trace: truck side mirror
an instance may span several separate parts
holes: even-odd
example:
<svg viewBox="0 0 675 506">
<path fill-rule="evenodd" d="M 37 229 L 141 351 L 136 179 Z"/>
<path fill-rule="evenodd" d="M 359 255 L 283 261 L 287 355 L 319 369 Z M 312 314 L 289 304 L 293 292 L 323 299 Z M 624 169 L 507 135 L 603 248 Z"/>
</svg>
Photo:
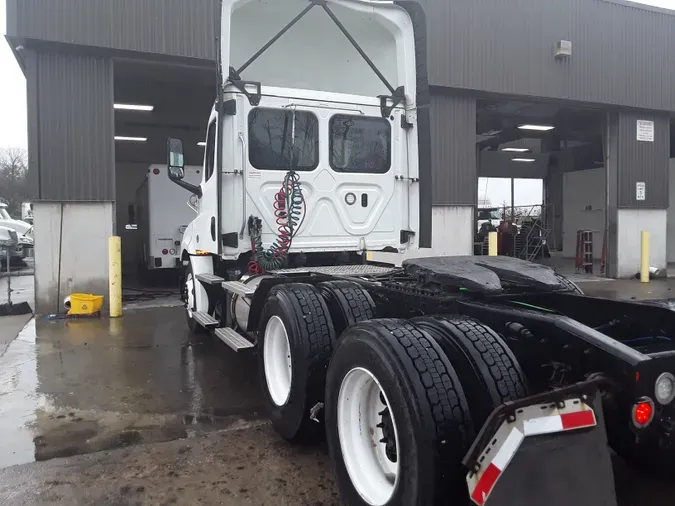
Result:
<svg viewBox="0 0 675 506">
<path fill-rule="evenodd" d="M 182 180 L 184 177 L 184 159 L 182 141 L 179 139 L 169 138 L 167 143 L 168 159 L 168 172 L 169 178 L 173 180 Z"/>
</svg>

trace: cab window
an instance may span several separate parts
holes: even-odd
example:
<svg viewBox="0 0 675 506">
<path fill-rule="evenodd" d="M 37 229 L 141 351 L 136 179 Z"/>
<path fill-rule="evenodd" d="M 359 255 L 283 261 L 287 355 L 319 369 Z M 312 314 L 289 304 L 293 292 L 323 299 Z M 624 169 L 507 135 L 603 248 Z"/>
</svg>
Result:
<svg viewBox="0 0 675 506">
<path fill-rule="evenodd" d="M 317 117 L 310 112 L 285 109 L 258 108 L 251 111 L 249 115 L 249 161 L 254 168 L 261 170 L 285 170 L 310 171 L 315 169 L 319 162 L 319 130 Z"/>
<path fill-rule="evenodd" d="M 337 172 L 354 173 L 379 174 L 387 173 L 391 166 L 391 126 L 388 120 L 384 118 L 367 117 L 348 115 L 334 115 L 330 121 L 330 167 Z"/>
</svg>

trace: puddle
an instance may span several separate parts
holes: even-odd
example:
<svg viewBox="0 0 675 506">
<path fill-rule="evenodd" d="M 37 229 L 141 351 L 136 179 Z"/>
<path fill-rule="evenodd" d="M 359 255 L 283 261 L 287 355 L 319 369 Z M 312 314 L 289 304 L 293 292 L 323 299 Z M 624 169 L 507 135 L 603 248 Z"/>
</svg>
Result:
<svg viewBox="0 0 675 506">
<path fill-rule="evenodd" d="M 229 428 L 255 420 L 262 409 L 254 357 L 236 355 L 208 337 L 191 337 L 186 328 L 182 308 L 156 308 L 127 312 L 123 319 L 111 320 L 48 321 L 34 318 L 8 347 L 0 363 L 0 468 L 29 462 L 149 443 L 192 437 L 211 431 Z"/>
</svg>

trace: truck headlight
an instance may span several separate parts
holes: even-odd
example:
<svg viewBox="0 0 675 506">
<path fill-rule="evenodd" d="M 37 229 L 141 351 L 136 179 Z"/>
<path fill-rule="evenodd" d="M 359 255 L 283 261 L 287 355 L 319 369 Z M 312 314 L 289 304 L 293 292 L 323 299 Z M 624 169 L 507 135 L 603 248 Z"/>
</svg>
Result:
<svg viewBox="0 0 675 506">
<path fill-rule="evenodd" d="M 675 377 L 670 373 L 663 373 L 657 378 L 655 385 L 655 397 L 658 402 L 663 405 L 670 404 L 675 398 Z"/>
</svg>

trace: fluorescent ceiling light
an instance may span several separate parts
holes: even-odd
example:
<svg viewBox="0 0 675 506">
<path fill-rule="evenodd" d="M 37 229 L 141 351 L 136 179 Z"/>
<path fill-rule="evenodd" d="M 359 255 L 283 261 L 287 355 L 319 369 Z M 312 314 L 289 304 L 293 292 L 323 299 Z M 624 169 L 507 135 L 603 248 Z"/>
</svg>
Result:
<svg viewBox="0 0 675 506">
<path fill-rule="evenodd" d="M 114 109 L 118 110 L 141 111 L 149 112 L 154 110 L 154 106 L 150 105 L 125 104 L 118 104 L 114 104 Z"/>
<path fill-rule="evenodd" d="M 531 163 L 536 161 L 536 159 L 532 158 L 513 158 L 512 161 L 515 162 Z"/>
<path fill-rule="evenodd" d="M 529 152 L 531 150 L 527 148 L 505 147 L 507 148 L 502 148 L 501 151 L 506 152 L 525 153 Z"/>
<path fill-rule="evenodd" d="M 144 142 L 148 141 L 146 137 L 139 137 L 119 136 L 115 136 L 115 140 L 118 141 L 139 142 Z"/>
<path fill-rule="evenodd" d="M 494 136 L 499 134 L 503 131 L 502 130 L 498 130 L 494 129 L 496 130 L 491 130 L 483 133 L 480 135 L 489 136 Z"/>
<path fill-rule="evenodd" d="M 206 142 L 202 141 L 200 141 L 199 143 L 198 141 L 198 146 L 203 147 L 207 146 L 206 145 Z"/>
<path fill-rule="evenodd" d="M 556 126 L 546 125 L 528 124 L 525 124 L 518 126 L 519 129 L 524 130 L 545 131 L 548 131 L 553 130 Z"/>
</svg>

